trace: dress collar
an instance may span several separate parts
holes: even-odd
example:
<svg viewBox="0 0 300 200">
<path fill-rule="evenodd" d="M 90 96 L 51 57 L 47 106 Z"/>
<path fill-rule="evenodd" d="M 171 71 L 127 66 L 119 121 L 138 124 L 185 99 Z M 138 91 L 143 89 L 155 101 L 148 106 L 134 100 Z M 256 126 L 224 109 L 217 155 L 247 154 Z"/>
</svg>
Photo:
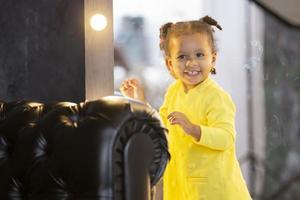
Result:
<svg viewBox="0 0 300 200">
<path fill-rule="evenodd" d="M 213 80 L 210 76 L 210 74 L 206 79 L 197 85 L 193 88 L 188 90 L 188 92 L 185 92 L 184 86 L 181 80 L 178 80 L 180 85 L 180 89 L 183 93 L 187 94 L 191 93 L 195 91 L 198 91 L 204 88 L 209 85 L 213 82 Z"/>
</svg>

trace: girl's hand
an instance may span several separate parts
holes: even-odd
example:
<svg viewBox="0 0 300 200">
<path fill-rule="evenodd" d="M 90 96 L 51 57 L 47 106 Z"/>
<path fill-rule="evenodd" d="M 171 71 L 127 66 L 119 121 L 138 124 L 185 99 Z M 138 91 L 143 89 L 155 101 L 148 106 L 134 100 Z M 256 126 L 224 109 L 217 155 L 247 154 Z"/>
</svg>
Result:
<svg viewBox="0 0 300 200">
<path fill-rule="evenodd" d="M 125 96 L 136 99 L 140 100 L 144 102 L 145 102 L 144 91 L 143 87 L 141 85 L 138 80 L 133 78 L 129 78 L 124 81 L 123 82 L 120 88 L 121 93 Z"/>
<path fill-rule="evenodd" d="M 180 112 L 175 112 L 177 111 L 170 113 L 167 117 L 167 118 L 171 124 L 172 125 L 177 125 L 181 126 L 184 131 L 188 134 L 192 136 L 198 141 L 200 140 L 201 135 L 201 131 L 200 127 L 194 124 L 192 124 L 186 116 L 186 115 Z"/>
</svg>

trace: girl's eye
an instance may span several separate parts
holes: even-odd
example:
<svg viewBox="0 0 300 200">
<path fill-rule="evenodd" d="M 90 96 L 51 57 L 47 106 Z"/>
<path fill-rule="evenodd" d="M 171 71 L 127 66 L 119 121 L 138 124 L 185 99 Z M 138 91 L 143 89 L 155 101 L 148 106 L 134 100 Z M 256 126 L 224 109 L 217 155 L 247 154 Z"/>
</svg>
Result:
<svg viewBox="0 0 300 200">
<path fill-rule="evenodd" d="M 197 54 L 196 52 L 196 57 L 199 58 L 203 57 L 205 55 L 202 53 L 198 52 Z"/>
<path fill-rule="evenodd" d="M 186 58 L 186 56 L 184 55 L 180 55 L 176 58 L 179 60 L 182 60 Z"/>
</svg>

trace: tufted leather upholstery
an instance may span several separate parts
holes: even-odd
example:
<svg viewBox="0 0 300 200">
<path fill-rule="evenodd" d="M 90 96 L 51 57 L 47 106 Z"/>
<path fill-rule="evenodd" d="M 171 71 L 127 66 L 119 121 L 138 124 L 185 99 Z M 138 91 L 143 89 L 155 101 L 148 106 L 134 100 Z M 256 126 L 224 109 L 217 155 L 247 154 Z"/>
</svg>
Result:
<svg viewBox="0 0 300 200">
<path fill-rule="evenodd" d="M 169 159 L 169 154 L 167 149 L 166 132 L 157 116 L 157 112 L 142 103 L 121 97 L 112 96 L 103 98 L 101 100 L 76 104 L 67 102 L 62 102 L 50 105 L 33 102 L 0 102 L 0 200 L 7 200 L 124 200 L 138 200 L 149 199 L 151 188 L 160 180 Z"/>
</svg>

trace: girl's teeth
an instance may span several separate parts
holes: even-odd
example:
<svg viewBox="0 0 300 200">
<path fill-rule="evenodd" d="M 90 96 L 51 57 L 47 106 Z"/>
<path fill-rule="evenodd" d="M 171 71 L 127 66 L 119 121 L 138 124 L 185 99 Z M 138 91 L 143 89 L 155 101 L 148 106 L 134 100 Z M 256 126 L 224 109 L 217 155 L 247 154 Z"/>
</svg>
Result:
<svg viewBox="0 0 300 200">
<path fill-rule="evenodd" d="M 195 75 L 199 73 L 198 71 L 188 71 L 188 73 L 187 71 L 188 75 Z"/>
</svg>

